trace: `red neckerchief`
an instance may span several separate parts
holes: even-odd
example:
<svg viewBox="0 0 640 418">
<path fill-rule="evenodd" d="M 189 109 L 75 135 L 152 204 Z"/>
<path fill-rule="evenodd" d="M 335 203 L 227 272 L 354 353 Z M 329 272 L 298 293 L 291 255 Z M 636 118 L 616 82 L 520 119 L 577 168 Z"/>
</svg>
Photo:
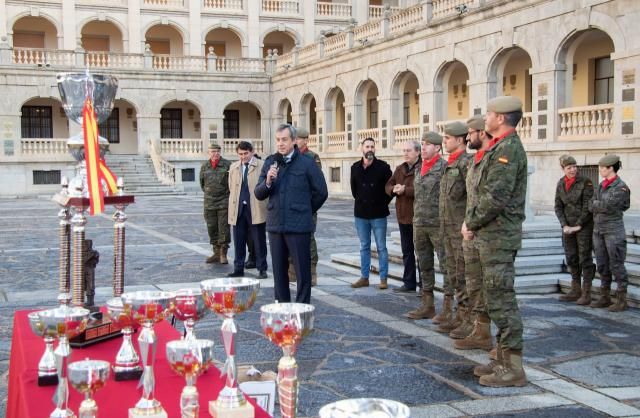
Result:
<svg viewBox="0 0 640 418">
<path fill-rule="evenodd" d="M 461 155 L 464 151 L 465 150 L 460 150 L 450 154 L 447 161 L 448 165 L 450 165 L 456 161 Z"/>
<path fill-rule="evenodd" d="M 215 169 L 216 169 L 218 164 L 220 160 L 221 159 L 216 159 L 218 160 L 213 161 L 215 160 L 210 160 L 212 168 Z"/>
<path fill-rule="evenodd" d="M 564 177 L 565 191 L 567 191 L 568 192 L 573 184 L 575 183 L 577 177 L 569 178 L 566 176 Z"/>
<path fill-rule="evenodd" d="M 483 156 L 484 156 L 486 150 L 491 148 L 496 144 L 507 136 L 515 132 L 515 129 L 510 129 L 502 135 L 498 137 L 493 137 L 495 138 L 491 139 L 486 149 L 477 151 L 474 157 L 475 163 L 476 164 L 477 164 L 481 161 Z"/>
<path fill-rule="evenodd" d="M 302 154 L 306 154 L 304 153 L 308 152 L 309 148 L 306 146 L 304 147 L 299 147 L 299 152 Z"/>
<path fill-rule="evenodd" d="M 603 190 L 608 188 L 617 178 L 617 175 L 615 175 L 610 179 L 606 179 L 602 181 L 601 185 Z"/>
<path fill-rule="evenodd" d="M 421 176 L 423 176 L 427 174 L 436 162 L 440 159 L 440 155 L 436 154 L 432 159 L 428 160 L 423 160 L 421 170 Z"/>
</svg>

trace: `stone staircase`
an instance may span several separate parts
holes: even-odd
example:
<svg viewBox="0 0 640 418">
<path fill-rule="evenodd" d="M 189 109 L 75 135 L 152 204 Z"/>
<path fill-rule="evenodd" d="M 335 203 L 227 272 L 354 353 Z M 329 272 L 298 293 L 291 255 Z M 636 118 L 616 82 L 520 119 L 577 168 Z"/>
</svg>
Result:
<svg viewBox="0 0 640 418">
<path fill-rule="evenodd" d="M 524 224 L 522 249 L 518 253 L 515 264 L 517 278 L 515 282 L 516 292 L 520 294 L 540 294 L 555 293 L 561 291 L 567 292 L 570 288 L 571 280 L 564 263 L 564 254 L 561 238 L 561 231 L 555 218 L 546 216 Z M 637 235 L 628 235 L 628 252 L 626 265 L 629 273 L 628 299 L 630 306 L 640 307 L 640 230 Z M 403 271 L 399 232 L 391 232 L 391 239 L 386 241 L 390 259 L 389 278 L 401 280 Z M 332 262 L 359 268 L 360 264 L 359 252 L 334 254 L 331 257 Z M 440 266 L 436 256 L 436 289 L 442 290 L 442 278 Z M 377 252 L 374 245 L 372 249 L 372 271 L 379 273 L 379 264 L 377 260 Z M 596 277 L 593 286 L 593 294 L 598 295 L 600 282 Z"/>
<path fill-rule="evenodd" d="M 181 194 L 184 193 L 173 186 L 162 184 L 156 176 L 152 161 L 150 157 L 141 155 L 117 154 L 108 154 L 106 157 L 106 163 L 115 175 L 124 179 L 125 191 L 127 194 L 140 195 L 156 195 Z"/>
</svg>

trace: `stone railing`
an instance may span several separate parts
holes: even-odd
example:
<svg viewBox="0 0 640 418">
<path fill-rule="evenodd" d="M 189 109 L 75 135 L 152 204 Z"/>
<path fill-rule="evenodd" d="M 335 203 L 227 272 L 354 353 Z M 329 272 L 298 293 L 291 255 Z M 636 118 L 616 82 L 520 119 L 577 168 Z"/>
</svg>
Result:
<svg viewBox="0 0 640 418">
<path fill-rule="evenodd" d="M 246 141 L 252 143 L 254 153 L 261 155 L 264 159 L 264 141 L 259 138 L 223 138 L 222 149 L 223 154 L 232 155 L 236 156 L 236 148 L 238 144 L 242 141 Z"/>
<path fill-rule="evenodd" d="M 384 5 L 369 5 L 369 19 L 378 19 L 383 17 L 384 11 L 386 6 Z M 390 7 L 390 12 L 394 13 L 398 11 L 402 9 L 398 7 Z"/>
<path fill-rule="evenodd" d="M 420 4 L 401 11 L 390 16 L 389 20 L 390 24 L 390 33 L 394 34 L 406 31 L 419 25 L 423 22 L 424 17 L 423 13 L 422 4 Z"/>
<path fill-rule="evenodd" d="M 332 132 L 326 134 L 327 138 L 327 152 L 340 152 L 348 150 L 348 145 L 347 143 L 348 139 L 347 132 Z"/>
<path fill-rule="evenodd" d="M 180 8 L 184 7 L 184 0 L 144 0 L 143 3 L 143 7 L 170 7 L 174 8 L 178 7 Z"/>
<path fill-rule="evenodd" d="M 295 53 L 291 52 L 278 57 L 277 62 L 277 70 L 280 71 L 284 70 L 285 71 L 291 68 L 294 64 L 294 54 Z"/>
<path fill-rule="evenodd" d="M 314 60 L 319 57 L 319 51 L 318 44 L 314 43 L 299 49 L 298 54 L 298 61 L 309 61 Z"/>
<path fill-rule="evenodd" d="M 410 140 L 414 140 L 419 142 L 421 139 L 420 125 L 416 124 L 414 125 L 405 125 L 397 126 L 393 127 L 394 137 L 394 142 L 393 149 L 402 149 L 405 142 Z"/>
<path fill-rule="evenodd" d="M 533 133 L 532 129 L 533 117 L 531 112 L 525 112 L 522 117 L 516 129 L 518 134 L 522 141 L 529 141 L 533 139 L 532 135 Z"/>
<path fill-rule="evenodd" d="M 164 159 L 156 148 L 153 140 L 149 140 L 148 143 L 149 153 L 155 170 L 156 176 L 161 183 L 173 186 L 175 185 L 175 166 Z"/>
<path fill-rule="evenodd" d="M 356 131 L 356 135 L 358 142 L 358 143 L 362 143 L 363 140 L 367 138 L 373 138 L 375 141 L 376 145 L 380 145 L 381 133 L 381 132 L 380 128 L 370 128 L 368 129 L 364 129 L 358 130 Z"/>
<path fill-rule="evenodd" d="M 233 58 L 217 57 L 215 60 L 215 71 L 226 73 L 246 73 L 265 72 L 265 60 L 261 58 Z"/>
<path fill-rule="evenodd" d="M 457 14 L 462 14 L 459 10 L 466 5 L 468 7 L 474 1 L 466 0 L 433 0 L 432 13 L 433 19 L 437 19 Z"/>
<path fill-rule="evenodd" d="M 262 12 L 266 14 L 299 14 L 299 0 L 262 0 Z"/>
<path fill-rule="evenodd" d="M 63 155 L 69 155 L 67 144 L 67 138 L 24 138 L 20 140 L 20 153 L 24 156 L 32 156 L 39 155 L 44 157 L 48 156 Z"/>
<path fill-rule="evenodd" d="M 115 53 L 107 51 L 85 51 L 85 65 L 91 68 L 144 68 L 144 57 L 139 54 L 133 54 Z"/>
<path fill-rule="evenodd" d="M 458 120 L 450 120 L 440 121 L 436 122 L 436 132 L 444 136 L 444 129 L 447 124 L 454 122 L 459 122 L 466 123 L 466 120 L 460 119 Z"/>
<path fill-rule="evenodd" d="M 319 149 L 319 136 L 316 134 L 310 134 L 308 140 L 307 146 L 312 149 L 318 151 Z"/>
<path fill-rule="evenodd" d="M 351 5 L 346 3 L 332 3 L 317 1 L 316 4 L 316 16 L 321 17 L 338 17 L 347 18 L 351 17 Z"/>
<path fill-rule="evenodd" d="M 70 66 L 75 65 L 75 56 L 73 51 L 30 48 L 13 47 L 12 64 L 29 64 L 47 66 L 51 65 L 56 66 Z"/>
<path fill-rule="evenodd" d="M 202 6 L 205 11 L 243 11 L 243 0 L 203 0 Z"/>
<path fill-rule="evenodd" d="M 160 151 L 161 155 L 184 156 L 203 156 L 205 155 L 203 143 L 202 139 L 198 138 L 194 139 L 186 139 L 182 138 L 178 139 L 165 139 L 160 139 Z"/>
<path fill-rule="evenodd" d="M 324 51 L 326 55 L 334 54 L 340 51 L 348 49 L 347 40 L 347 32 L 342 32 L 332 36 L 325 40 L 325 44 Z"/>
<path fill-rule="evenodd" d="M 204 57 L 198 57 L 178 56 L 162 54 L 153 55 L 153 68 L 157 70 L 187 71 L 205 71 L 205 61 Z"/>
<path fill-rule="evenodd" d="M 614 108 L 613 104 L 606 104 L 602 105 L 597 105 L 559 109 L 560 134 L 558 139 L 575 139 L 582 140 L 611 138 L 613 130 L 613 112 Z"/>
<path fill-rule="evenodd" d="M 378 19 L 378 21 L 369 22 L 363 25 L 358 26 L 353 29 L 354 37 L 354 41 L 360 42 L 355 46 L 363 45 L 367 42 L 382 37 L 381 27 L 381 23 Z"/>
</svg>

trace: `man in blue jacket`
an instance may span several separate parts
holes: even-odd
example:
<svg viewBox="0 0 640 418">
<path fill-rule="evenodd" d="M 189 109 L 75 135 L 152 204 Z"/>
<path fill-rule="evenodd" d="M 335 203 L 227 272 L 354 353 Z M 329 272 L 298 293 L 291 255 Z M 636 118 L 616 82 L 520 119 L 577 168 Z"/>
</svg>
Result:
<svg viewBox="0 0 640 418">
<path fill-rule="evenodd" d="M 288 257 L 291 256 L 297 279 L 297 289 L 296 302 L 310 304 L 311 287 L 310 238 L 314 228 L 312 214 L 318 211 L 328 197 L 327 185 L 322 173 L 313 159 L 304 157 L 294 145 L 296 136 L 295 128 L 288 124 L 281 124 L 276 131 L 276 142 L 277 152 L 266 159 L 255 191 L 256 199 L 261 200 L 269 198 L 266 227 L 269 234 L 274 280 L 275 299 L 282 303 L 291 301 L 288 277 Z"/>
</svg>

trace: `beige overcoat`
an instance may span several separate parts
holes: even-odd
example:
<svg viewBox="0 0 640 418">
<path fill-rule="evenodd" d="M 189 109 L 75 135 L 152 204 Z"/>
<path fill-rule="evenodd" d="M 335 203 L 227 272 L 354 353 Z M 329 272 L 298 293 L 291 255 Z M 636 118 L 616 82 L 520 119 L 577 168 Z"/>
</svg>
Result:
<svg viewBox="0 0 640 418">
<path fill-rule="evenodd" d="M 254 157 L 249 163 L 248 182 L 248 187 L 250 195 L 250 202 L 252 222 L 254 224 L 266 223 L 266 219 L 268 199 L 261 201 L 257 200 L 254 193 L 264 162 L 263 160 Z M 236 225 L 239 208 L 239 198 L 242 179 L 242 171 L 240 161 L 236 161 L 230 166 L 228 179 L 230 194 L 229 198 L 228 217 L 228 223 L 231 225 Z"/>
</svg>

